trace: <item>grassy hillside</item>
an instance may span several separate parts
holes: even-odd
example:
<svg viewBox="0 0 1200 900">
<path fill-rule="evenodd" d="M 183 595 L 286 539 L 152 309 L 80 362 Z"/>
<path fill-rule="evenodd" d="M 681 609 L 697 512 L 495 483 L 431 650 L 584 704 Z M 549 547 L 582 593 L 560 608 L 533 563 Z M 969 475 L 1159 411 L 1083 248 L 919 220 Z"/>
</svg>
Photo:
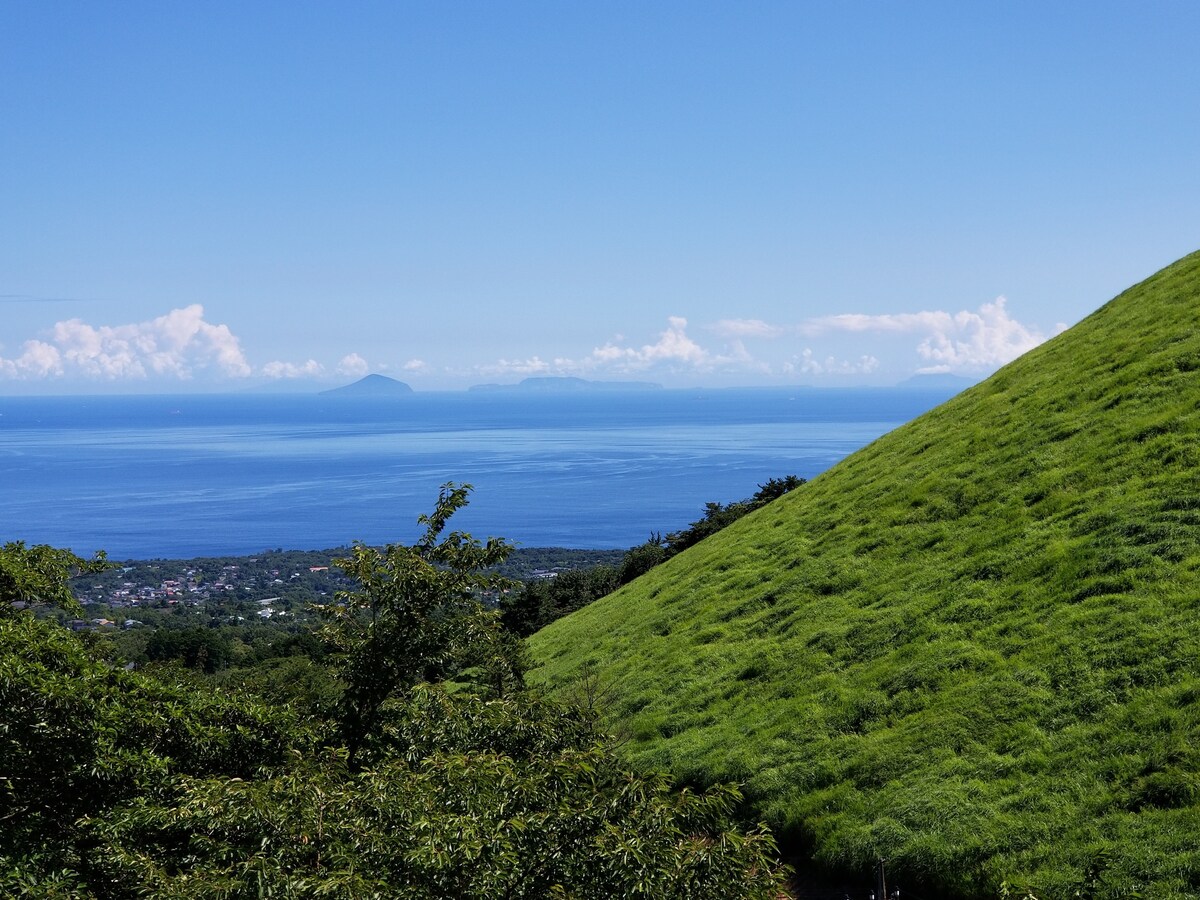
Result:
<svg viewBox="0 0 1200 900">
<path fill-rule="evenodd" d="M 629 754 L 695 780 L 738 779 L 768 819 L 831 866 L 864 866 L 881 854 L 895 872 L 921 878 L 926 891 L 995 896 L 1002 879 L 1047 896 L 1200 896 L 1200 324 L 1200 254 L 1193 254 L 1130 289 L 1085 320 L 949 402 L 858 452 L 807 485 L 691 549 L 619 592 L 550 626 L 532 638 L 536 680 L 565 686 L 591 666 L 617 689 L 612 715 L 633 730 Z"/>
</svg>

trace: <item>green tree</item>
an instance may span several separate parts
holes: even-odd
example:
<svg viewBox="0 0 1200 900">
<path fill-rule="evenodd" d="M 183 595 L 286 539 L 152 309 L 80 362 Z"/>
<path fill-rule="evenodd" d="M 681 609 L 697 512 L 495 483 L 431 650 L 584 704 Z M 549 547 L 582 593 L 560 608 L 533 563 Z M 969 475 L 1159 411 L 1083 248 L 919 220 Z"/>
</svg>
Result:
<svg viewBox="0 0 1200 900">
<path fill-rule="evenodd" d="M 84 612 L 70 589 L 70 577 L 87 572 L 99 572 L 111 567 L 102 551 L 90 560 L 84 559 L 67 550 L 44 545 L 26 546 L 23 541 L 14 541 L 0 545 L 0 616 L 11 615 L 23 605 L 37 603 L 52 603 L 73 614 L 80 615 Z"/>
<path fill-rule="evenodd" d="M 487 570 L 503 561 L 513 548 L 496 537 L 482 543 L 461 531 L 444 532 L 452 515 L 467 504 L 472 485 L 449 483 L 442 486 L 433 514 L 418 517 L 426 531 L 414 545 L 390 544 L 379 550 L 356 541 L 349 557 L 336 560 L 336 565 L 358 582 L 358 589 L 338 592 L 334 602 L 316 607 L 326 622 L 320 633 L 334 650 L 333 662 L 344 686 L 337 713 L 352 770 L 360 767 L 363 750 L 380 728 L 380 710 L 389 697 L 422 681 L 440 680 L 457 665 L 482 664 L 494 670 L 504 666 L 506 642 L 500 632 L 497 613 L 485 609 L 479 599 L 481 591 L 502 589 L 509 583 Z"/>
<path fill-rule="evenodd" d="M 688 528 L 668 535 L 666 539 L 666 557 L 673 556 L 694 545 L 705 538 L 723 529 L 739 519 L 804 484 L 805 480 L 793 475 L 788 475 L 781 478 L 773 478 L 758 486 L 758 491 L 750 498 L 726 504 L 715 502 L 706 503 L 703 518 L 691 523 Z"/>
<path fill-rule="evenodd" d="M 279 763 L 294 735 L 291 713 L 211 690 L 196 681 L 171 684 L 123 669 L 95 657 L 78 636 L 54 622 L 29 615 L 0 616 L 0 896 L 17 895 L 22 870 L 35 882 L 68 866 L 82 873 L 91 863 L 94 845 L 80 821 L 87 817 L 103 818 L 123 800 L 154 795 L 176 775 L 252 777 Z M 7 884 L 6 874 L 19 880 Z M 31 896 L 50 896 L 33 890 Z"/>
<path fill-rule="evenodd" d="M 186 628 L 157 628 L 148 637 L 145 650 L 146 659 L 158 662 L 177 660 L 187 667 L 212 674 L 227 667 L 232 660 L 233 646 L 229 637 L 212 628 L 194 626 Z"/>
<path fill-rule="evenodd" d="M 633 773 L 596 742 L 583 716 L 528 696 L 489 700 L 420 684 L 397 701 L 389 748 L 367 770 L 353 771 L 343 750 L 297 754 L 289 770 L 254 779 L 180 779 L 170 807 L 149 798 L 131 803 L 95 825 L 107 883 L 135 885 L 155 897 L 384 897 L 417 900 L 568 897 L 590 900 L 624 897 L 762 900 L 779 898 L 782 878 L 772 837 L 763 827 L 740 828 L 735 814 L 741 798 L 735 788 L 719 786 L 701 794 L 675 789 L 668 777 Z"/>
<path fill-rule="evenodd" d="M 217 691 L 208 677 L 175 666 L 149 673 L 116 667 L 64 627 L 29 614 L 0 613 L 0 896 L 83 898 L 340 897 L 444 898 L 665 897 L 762 900 L 778 897 L 781 880 L 773 839 L 764 827 L 741 827 L 736 789 L 719 786 L 703 794 L 676 790 L 666 776 L 634 773 L 619 762 L 598 731 L 593 709 L 563 708 L 526 691 L 453 691 L 426 682 L 464 667 L 514 666 L 521 644 L 478 604 L 477 591 L 498 585 L 485 570 L 508 551 L 504 542 L 479 543 L 462 533 L 443 535 L 449 516 L 466 502 L 468 487 L 445 486 L 422 539 L 414 547 L 356 548 L 346 564 L 361 585 L 327 613 L 343 683 L 336 728 L 321 720 L 330 681 L 314 677 L 309 716 L 299 721 L 285 705 L 268 706 L 234 690 L 228 669 Z M 11 559 L 29 565 L 22 545 L 5 545 L 11 579 L 3 597 L 62 597 L 67 573 L 84 561 L 62 551 L 34 554 L 53 565 L 12 575 Z M 287 657 L 293 681 L 319 665 L 304 657 Z M 351 756 L 373 741 L 370 768 Z"/>
<path fill-rule="evenodd" d="M 502 623 L 507 630 L 523 637 L 527 637 L 551 622 L 580 608 L 612 592 L 618 586 L 617 571 L 613 566 L 600 565 L 587 568 L 564 571 L 552 578 L 537 578 L 525 583 L 522 587 L 507 594 L 501 602 Z"/>
<path fill-rule="evenodd" d="M 660 533 L 654 533 L 642 544 L 634 547 L 627 551 L 618 572 L 618 581 L 620 585 L 627 584 L 656 566 L 660 564 L 668 558 L 665 541 Z"/>
<path fill-rule="evenodd" d="M 758 485 L 759 489 L 750 501 L 756 509 L 803 485 L 807 480 L 794 475 L 788 475 L 781 478 L 771 478 L 764 484 Z"/>
<path fill-rule="evenodd" d="M 758 486 L 758 491 L 750 498 L 725 504 L 718 502 L 706 502 L 703 516 L 684 529 L 670 533 L 664 538 L 659 534 L 653 534 L 648 541 L 629 550 L 626 554 L 617 579 L 622 586 L 658 565 L 728 526 L 739 519 L 804 484 L 805 480 L 792 474 L 779 478 L 773 478 Z"/>
</svg>

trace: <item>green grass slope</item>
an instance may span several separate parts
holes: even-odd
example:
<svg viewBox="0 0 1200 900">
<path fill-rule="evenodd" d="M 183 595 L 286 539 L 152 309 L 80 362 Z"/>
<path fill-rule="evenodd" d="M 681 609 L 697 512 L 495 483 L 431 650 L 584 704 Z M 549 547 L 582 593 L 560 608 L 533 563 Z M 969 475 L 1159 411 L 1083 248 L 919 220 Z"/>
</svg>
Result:
<svg viewBox="0 0 1200 900">
<path fill-rule="evenodd" d="M 954 896 L 995 896 L 1002 878 L 1042 896 L 1200 896 L 1200 341 L 1200 254 L 1193 254 L 1130 289 L 1082 322 L 951 401 L 877 441 L 803 487 L 691 549 L 619 592 L 549 626 L 531 640 L 536 680 L 565 687 L 591 666 L 616 690 L 611 716 L 631 729 L 630 755 L 695 781 L 740 780 L 763 815 L 831 867 L 865 866 L 882 854 L 892 871 Z"/>
</svg>

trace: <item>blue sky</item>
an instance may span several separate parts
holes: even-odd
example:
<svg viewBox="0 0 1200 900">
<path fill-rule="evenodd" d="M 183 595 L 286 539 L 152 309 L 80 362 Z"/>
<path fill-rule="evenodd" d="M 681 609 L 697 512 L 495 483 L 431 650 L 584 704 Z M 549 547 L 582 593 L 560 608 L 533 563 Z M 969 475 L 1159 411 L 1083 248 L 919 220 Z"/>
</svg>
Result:
<svg viewBox="0 0 1200 900">
<path fill-rule="evenodd" d="M 0 16 L 0 393 L 238 390 L 257 385 L 327 386 L 375 370 L 429 391 L 553 374 L 686 385 L 892 384 L 922 370 L 980 376 L 1084 316 L 1126 287 L 1200 245 L 1200 3 L 1140 3 L 620 3 L 75 3 L 11 0 Z"/>
</svg>

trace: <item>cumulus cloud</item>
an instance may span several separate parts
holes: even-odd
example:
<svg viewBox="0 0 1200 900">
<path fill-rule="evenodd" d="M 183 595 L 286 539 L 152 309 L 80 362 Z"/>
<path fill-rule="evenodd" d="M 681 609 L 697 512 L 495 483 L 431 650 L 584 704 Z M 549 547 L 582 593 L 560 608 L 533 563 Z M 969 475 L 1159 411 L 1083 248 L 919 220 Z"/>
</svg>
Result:
<svg viewBox="0 0 1200 900">
<path fill-rule="evenodd" d="M 336 370 L 338 374 L 350 377 L 361 377 L 366 375 L 369 371 L 369 365 L 366 359 L 357 353 L 350 353 L 342 358 L 338 365 Z"/>
<path fill-rule="evenodd" d="M 415 373 L 419 373 L 427 371 L 429 367 L 427 363 L 420 359 L 410 359 L 402 367 L 405 372 Z"/>
<path fill-rule="evenodd" d="M 879 368 L 879 360 L 873 356 L 863 355 L 854 361 L 827 356 L 824 360 L 819 360 L 810 348 L 805 348 L 798 358 L 783 365 L 784 372 L 788 374 L 813 375 L 854 375 L 869 374 Z"/>
<path fill-rule="evenodd" d="M 111 326 L 93 326 L 77 318 L 59 322 L 52 328 L 49 341 L 31 340 L 23 345 L 21 354 L 12 359 L 0 358 L 0 375 L 11 378 L 33 378 L 74 375 L 103 380 L 144 379 L 153 374 L 189 380 L 197 370 L 215 370 L 227 376 L 244 377 L 252 374 L 239 342 L 226 325 L 205 322 L 203 306 L 194 304 L 146 322 Z"/>
<path fill-rule="evenodd" d="M 13 359 L 0 358 L 0 375 L 7 378 L 42 377 L 61 375 L 63 371 L 62 358 L 58 349 L 52 345 L 36 340 L 30 340 L 24 344 L 21 355 Z"/>
<path fill-rule="evenodd" d="M 1047 335 L 1012 318 L 1008 313 L 1004 296 L 983 305 L 976 312 L 962 311 L 953 314 L 943 311 L 925 311 L 916 313 L 875 315 L 852 314 L 831 316 L 813 320 L 806 327 L 807 333 L 820 333 L 824 331 L 914 333 L 925 335 L 915 349 L 919 356 L 932 364 L 922 371 L 980 370 L 997 367 L 1011 361 L 1046 340 Z"/>
<path fill-rule="evenodd" d="M 936 331 L 927 337 L 918 347 L 919 356 L 937 365 L 947 366 L 950 370 L 966 368 L 981 368 L 1003 365 L 1045 341 L 1047 337 L 1037 330 L 1028 328 L 1009 316 L 1005 308 L 1006 300 L 1001 296 L 994 303 L 982 305 L 978 313 L 959 313 L 955 318 L 955 328 Z"/>
<path fill-rule="evenodd" d="M 639 347 L 624 347 L 612 342 L 594 349 L 588 360 L 589 365 L 605 365 L 622 370 L 643 370 L 658 364 L 666 364 L 703 370 L 711 367 L 715 361 L 711 354 L 687 335 L 687 321 L 684 317 L 673 316 L 668 318 L 668 326 L 655 343 Z"/>
<path fill-rule="evenodd" d="M 308 359 L 305 363 L 299 364 L 281 361 L 273 361 L 264 365 L 261 373 L 269 378 L 282 379 L 309 378 L 318 377 L 324 373 L 324 366 L 312 359 Z"/>
<path fill-rule="evenodd" d="M 972 311 L 928 311 L 879 315 L 845 314 L 788 324 L 769 323 L 764 320 L 728 318 L 704 327 L 705 331 L 724 340 L 705 347 L 690 335 L 686 317 L 669 316 L 666 328 L 651 342 L 638 344 L 617 336 L 578 358 L 534 356 L 499 360 L 494 364 L 476 367 L 474 373 L 494 376 L 563 375 L 627 375 L 655 370 L 697 375 L 753 373 L 763 377 L 822 376 L 856 377 L 877 374 L 885 368 L 880 359 L 895 353 L 895 340 L 865 346 L 871 335 L 913 336 L 915 354 L 929 367 L 921 371 L 970 371 L 996 367 L 1008 362 L 1047 339 L 1038 329 L 1024 325 L 1009 315 L 1003 296 Z M 803 336 L 829 336 L 830 347 L 781 347 L 779 339 L 797 339 Z M 775 357 L 759 357 L 752 350 L 755 341 L 774 341 Z M 854 343 L 847 348 L 847 335 Z"/>
<path fill-rule="evenodd" d="M 535 375 L 580 375 L 641 373 L 654 368 L 705 373 L 720 370 L 769 373 L 769 366 L 753 358 L 740 340 L 733 339 L 722 353 L 715 353 L 697 343 L 687 333 L 688 321 L 682 317 L 668 317 L 667 327 L 654 342 L 640 345 L 628 345 L 623 336 L 617 336 L 603 345 L 594 348 L 589 355 L 577 358 L 558 356 L 548 360 L 537 355 L 524 359 L 502 359 L 493 364 L 478 366 L 473 370 L 476 374 L 524 376 Z"/>
</svg>

